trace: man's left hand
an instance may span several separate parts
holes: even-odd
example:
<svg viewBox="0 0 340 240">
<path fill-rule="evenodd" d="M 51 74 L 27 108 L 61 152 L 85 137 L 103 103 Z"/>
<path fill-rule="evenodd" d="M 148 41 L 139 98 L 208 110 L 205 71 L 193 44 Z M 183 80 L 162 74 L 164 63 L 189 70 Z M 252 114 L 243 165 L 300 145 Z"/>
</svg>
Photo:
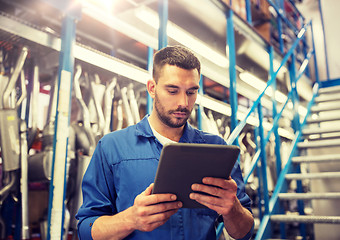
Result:
<svg viewBox="0 0 340 240">
<path fill-rule="evenodd" d="M 190 198 L 204 205 L 222 215 L 227 215 L 233 207 L 235 202 L 237 199 L 236 195 L 237 193 L 237 185 L 235 181 L 230 177 L 226 179 L 207 177 L 202 180 L 203 184 L 193 184 L 192 189 L 196 193 L 190 193 Z M 201 194 L 196 192 L 200 192 L 206 193 L 212 195 L 212 196 Z"/>
</svg>

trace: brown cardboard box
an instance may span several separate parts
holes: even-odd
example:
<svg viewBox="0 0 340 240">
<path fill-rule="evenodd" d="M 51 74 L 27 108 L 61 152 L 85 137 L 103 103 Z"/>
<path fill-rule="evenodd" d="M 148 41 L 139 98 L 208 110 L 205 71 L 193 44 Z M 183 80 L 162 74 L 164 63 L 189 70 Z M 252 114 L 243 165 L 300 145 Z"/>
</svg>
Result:
<svg viewBox="0 0 340 240">
<path fill-rule="evenodd" d="M 268 0 L 260 0 L 260 8 L 263 13 L 265 17 L 265 18 L 270 19 L 271 17 L 269 9 L 270 5 L 267 1 Z"/>
<path fill-rule="evenodd" d="M 271 24 L 270 22 L 266 22 L 262 24 L 255 27 L 255 28 L 260 35 L 266 40 L 270 43 L 271 37 Z"/>
</svg>

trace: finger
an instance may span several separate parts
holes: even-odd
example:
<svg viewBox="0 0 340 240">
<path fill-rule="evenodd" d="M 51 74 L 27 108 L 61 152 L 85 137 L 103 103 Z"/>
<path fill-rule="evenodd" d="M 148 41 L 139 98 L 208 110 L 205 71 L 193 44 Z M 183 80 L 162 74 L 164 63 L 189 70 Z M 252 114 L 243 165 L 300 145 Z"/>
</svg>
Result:
<svg viewBox="0 0 340 240">
<path fill-rule="evenodd" d="M 151 195 L 154 183 L 151 183 L 146 189 L 143 193 L 145 195 Z"/>
<path fill-rule="evenodd" d="M 227 191 L 219 187 L 210 186 L 202 184 L 193 184 L 192 186 L 192 190 L 194 191 L 203 192 L 212 195 L 216 197 L 220 197 L 226 194 Z"/>
<path fill-rule="evenodd" d="M 196 193 L 192 193 L 189 195 L 190 199 L 194 200 L 206 206 L 208 205 L 206 204 L 217 206 L 222 206 L 224 203 L 223 199 L 217 197 L 204 195 Z"/>
<path fill-rule="evenodd" d="M 152 224 L 160 222 L 164 223 L 173 215 L 179 210 L 177 209 L 172 209 L 174 210 L 171 210 L 164 212 L 159 213 L 152 215 L 151 214 L 149 218 L 150 224 Z"/>
<path fill-rule="evenodd" d="M 146 205 L 153 205 L 166 202 L 173 202 L 177 200 L 177 199 L 176 195 L 172 194 L 153 194 L 144 198 L 143 199 L 143 204 Z"/>
<path fill-rule="evenodd" d="M 235 181 L 229 176 L 229 178 L 227 179 L 217 178 L 207 177 L 203 178 L 202 182 L 205 184 L 217 186 L 223 189 L 226 189 L 237 190 L 237 185 Z"/>
<path fill-rule="evenodd" d="M 178 202 L 173 202 L 163 203 L 152 205 L 147 206 L 138 208 L 137 212 L 135 213 L 139 216 L 148 216 L 152 215 L 159 214 L 170 211 L 175 210 L 177 210 L 183 206 L 183 205 L 181 202 L 177 201 Z"/>
</svg>

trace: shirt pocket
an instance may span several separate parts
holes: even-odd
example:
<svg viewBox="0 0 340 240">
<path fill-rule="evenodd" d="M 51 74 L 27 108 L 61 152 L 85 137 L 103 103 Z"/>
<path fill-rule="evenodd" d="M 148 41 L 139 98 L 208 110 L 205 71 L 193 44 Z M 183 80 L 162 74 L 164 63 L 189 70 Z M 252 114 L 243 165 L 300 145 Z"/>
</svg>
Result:
<svg viewBox="0 0 340 240">
<path fill-rule="evenodd" d="M 133 205 L 134 200 L 136 196 L 143 192 L 154 180 L 155 176 L 157 170 L 158 162 L 156 158 L 146 158 L 144 159 L 133 159 L 123 160 L 113 165 L 112 166 L 113 173 L 114 177 L 114 186 L 117 196 L 116 202 L 117 210 L 121 211 Z"/>
</svg>

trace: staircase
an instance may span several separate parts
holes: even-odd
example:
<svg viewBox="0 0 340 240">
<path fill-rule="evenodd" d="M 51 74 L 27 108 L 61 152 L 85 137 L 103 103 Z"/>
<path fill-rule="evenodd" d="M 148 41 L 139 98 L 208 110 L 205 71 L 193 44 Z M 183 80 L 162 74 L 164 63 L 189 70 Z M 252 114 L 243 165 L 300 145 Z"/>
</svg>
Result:
<svg viewBox="0 0 340 240">
<path fill-rule="evenodd" d="M 281 174 L 284 178 L 281 183 L 278 181 L 282 186 L 275 196 L 271 198 L 271 212 L 264 221 L 267 221 L 265 230 L 261 233 L 257 235 L 256 239 L 272 239 L 276 238 L 285 239 L 305 239 L 326 240 L 340 239 L 340 229 L 338 224 L 340 224 L 340 168 L 340 86 L 320 88 L 317 96 L 311 109 L 311 113 L 306 120 L 306 126 L 302 131 L 300 140 L 297 144 L 298 150 L 296 156 L 291 159 L 291 166 L 285 175 Z"/>
</svg>

